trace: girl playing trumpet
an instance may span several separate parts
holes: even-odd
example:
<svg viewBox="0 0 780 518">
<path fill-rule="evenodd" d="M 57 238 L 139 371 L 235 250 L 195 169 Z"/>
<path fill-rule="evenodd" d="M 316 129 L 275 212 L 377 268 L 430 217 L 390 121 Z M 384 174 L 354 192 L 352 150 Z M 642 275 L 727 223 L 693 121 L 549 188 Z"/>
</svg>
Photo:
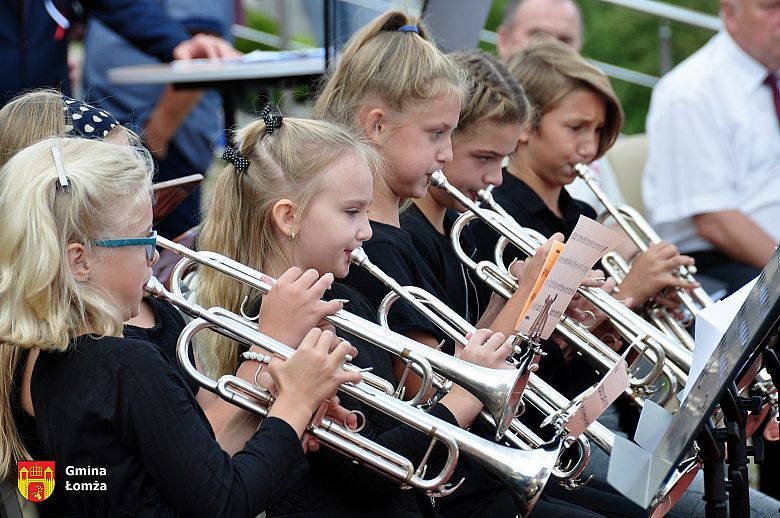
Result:
<svg viewBox="0 0 780 518">
<path fill-rule="evenodd" d="M 283 117 L 275 108 L 267 106 L 259 120 L 238 131 L 239 148 L 226 154 L 230 162 L 217 180 L 199 239 L 199 248 L 222 254 L 277 278 L 269 294 L 263 298 L 245 286 L 209 269 L 199 269 L 198 301 L 206 307 L 217 305 L 252 315 L 259 306 L 263 310 L 259 324 L 261 331 L 292 344 L 324 317 L 342 308 L 373 321 L 376 312 L 358 292 L 332 280 L 344 277 L 349 269 L 349 253 L 372 236 L 367 214 L 373 198 L 373 173 L 379 158 L 370 145 L 354 137 L 342 127 L 328 122 Z M 398 482 L 379 476 L 324 448 L 309 456 L 310 471 L 281 504 L 268 509 L 268 516 L 419 516 L 421 512 L 412 492 L 399 490 Z M 342 405 L 362 412 L 367 417 L 362 434 L 415 462 L 422 458 L 429 441 L 422 434 L 354 401 L 343 399 Z M 457 386 L 429 411 L 434 415 L 452 424 L 468 426 L 482 407 L 480 402 Z M 215 335 L 198 348 L 206 371 L 215 376 L 234 370 L 241 351 L 235 343 Z M 464 350 L 463 357 L 480 364 L 492 365 L 506 356 L 501 335 L 479 331 Z M 368 343 L 338 331 L 360 350 L 355 363 L 394 383 L 391 355 Z M 343 494 L 346 487 L 351 489 L 348 498 Z"/>
<path fill-rule="evenodd" d="M 68 482 L 66 467 L 105 467 L 106 491 L 66 493 L 77 513 L 86 516 L 177 514 L 192 516 L 254 516 L 286 492 L 301 475 L 305 464 L 300 439 L 316 408 L 343 383 L 359 381 L 360 375 L 342 370 L 345 354 L 355 352 L 346 343 L 333 346 L 330 332 L 311 331 L 293 357 L 285 362 L 272 361 L 269 369 L 279 393 L 270 415 L 234 460 L 219 448 L 206 419 L 178 373 L 152 343 L 122 337 L 122 322 L 136 316 L 156 254 L 151 226 L 151 159 L 140 149 L 91 140 L 51 138 L 18 152 L 0 172 L 0 217 L 2 224 L 0 255 L 0 344 L 7 349 L 38 348 L 39 355 L 32 372 L 25 372 L 31 390 L 21 398 L 26 412 L 35 417 L 44 458 L 56 460 L 56 479 L 61 492 Z M 4 415 L 3 434 L 20 444 L 14 424 Z"/>
<path fill-rule="evenodd" d="M 381 152 L 384 163 L 383 174 L 375 177 L 372 208 L 369 214 L 372 236 L 363 246 L 370 260 L 401 284 L 421 287 L 452 307 L 447 293 L 419 255 L 408 232 L 401 228 L 399 210 L 405 199 L 425 197 L 431 174 L 452 160 L 451 135 L 457 124 L 465 87 L 463 71 L 437 49 L 419 20 L 392 10 L 380 16 L 353 36 L 347 44 L 337 66 L 330 73 L 315 106 L 315 115 L 349 126 L 368 139 Z M 437 500 L 435 508 L 445 516 L 516 516 L 517 509 L 510 492 L 477 465 L 467 460 L 460 462 L 456 476 L 466 478 L 466 482 L 451 496 Z M 391 329 L 434 347 L 444 338 L 440 330 L 408 304 L 398 301 L 389 316 Z M 520 305 L 513 311 L 509 310 L 492 319 L 495 329 L 512 332 L 519 312 L 541 267 L 541 260 L 525 266 L 530 270 L 516 296 L 507 306 Z M 364 270 L 353 267 L 346 279 L 347 283 L 366 295 L 375 310 L 388 291 L 387 287 Z M 536 505 L 536 511 L 546 515 L 590 515 L 587 511 L 571 506 L 557 506 L 544 501 Z M 400 373 L 404 367 L 398 363 L 395 372 Z M 461 505 L 446 505 L 456 499 Z"/>
<path fill-rule="evenodd" d="M 533 111 L 521 87 L 502 63 L 482 50 L 465 50 L 448 55 L 468 74 L 468 90 L 461 108 L 460 119 L 452 138 L 453 160 L 445 164 L 443 170 L 449 182 L 473 201 L 477 201 L 477 193 L 491 185 L 498 186 L 502 183 L 502 161 L 513 153 L 521 134 L 533 116 Z M 450 294 L 460 294 L 454 301 L 461 315 L 468 317 L 468 309 L 480 303 L 480 298 L 467 294 L 478 293 L 479 279 L 471 279 L 455 252 L 450 240 L 450 230 L 456 218 L 467 209 L 444 190 L 431 185 L 424 199 L 415 200 L 414 205 L 400 215 L 402 228 L 408 230 L 421 256 Z M 565 358 L 564 353 L 568 346 L 545 340 L 542 345 L 547 354 L 536 374 L 548 381 L 556 390 L 571 398 L 598 381 L 592 368 L 579 357 Z M 545 489 L 546 493 L 608 516 L 645 516 L 643 510 L 615 493 L 608 485 L 591 483 L 573 492 L 565 490 L 551 482 Z M 474 235 L 467 226 L 460 238 L 465 251 L 474 257 L 479 253 Z M 584 283 L 591 286 L 603 284 L 589 277 Z M 481 227 L 485 233 L 494 233 L 492 229 Z M 482 315 L 478 311 L 472 320 Z M 592 275 L 602 274 L 593 270 Z"/>
</svg>

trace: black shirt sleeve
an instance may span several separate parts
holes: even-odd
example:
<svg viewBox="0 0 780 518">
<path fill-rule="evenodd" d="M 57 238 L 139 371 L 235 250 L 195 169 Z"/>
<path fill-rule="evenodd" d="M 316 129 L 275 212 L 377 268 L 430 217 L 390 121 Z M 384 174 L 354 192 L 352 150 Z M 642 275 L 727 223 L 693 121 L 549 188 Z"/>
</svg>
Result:
<svg viewBox="0 0 780 518">
<path fill-rule="evenodd" d="M 144 354 L 138 354 L 139 358 L 129 368 L 120 370 L 117 382 L 126 394 L 129 402 L 151 402 L 147 404 L 121 405 L 117 410 L 117 430 L 122 441 L 137 442 L 144 464 L 164 493 L 168 494 L 172 504 L 185 515 L 236 516 L 252 515 L 283 495 L 291 486 L 292 474 L 301 474 L 303 464 L 302 451 L 297 435 L 290 426 L 278 419 L 268 419 L 242 450 L 231 459 L 214 441 L 195 412 L 181 411 L 193 404 L 174 374 L 160 362 L 143 360 Z"/>
<path fill-rule="evenodd" d="M 32 387 L 38 430 L 44 444 L 54 455 L 59 476 L 64 466 L 101 466 L 107 469 L 105 492 L 67 492 L 76 511 L 88 516 L 103 516 L 119 514 L 138 515 L 149 511 L 161 515 L 210 516 L 254 516 L 283 495 L 303 473 L 306 465 L 297 435 L 289 425 L 278 419 L 266 419 L 260 429 L 232 459 L 217 444 L 205 417 L 179 375 L 160 355 L 159 350 L 147 342 L 109 337 L 98 339 L 87 339 L 85 343 L 62 354 L 41 354 L 34 370 Z"/>
</svg>

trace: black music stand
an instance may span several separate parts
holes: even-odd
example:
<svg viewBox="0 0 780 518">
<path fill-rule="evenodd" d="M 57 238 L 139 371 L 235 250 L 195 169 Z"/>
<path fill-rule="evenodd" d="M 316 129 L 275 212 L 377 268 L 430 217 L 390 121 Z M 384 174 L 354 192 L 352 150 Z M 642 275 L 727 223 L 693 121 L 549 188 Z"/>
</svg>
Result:
<svg viewBox="0 0 780 518">
<path fill-rule="evenodd" d="M 776 250 L 729 327 L 726 331 L 676 414 L 672 416 L 656 405 L 648 403 L 643 411 L 636 437 L 640 446 L 617 436 L 610 462 L 608 481 L 625 496 L 644 508 L 649 507 L 660 490 L 674 475 L 678 465 L 691 452 L 694 441 L 699 441 L 700 455 L 704 459 L 705 473 L 705 491 L 723 494 L 706 494 L 708 516 L 725 516 L 724 450 L 716 441 L 725 439 L 729 440 L 730 488 L 734 494 L 731 513 L 741 514 L 746 507 L 749 514 L 746 473 L 740 466 L 740 457 L 746 457 L 746 450 L 741 450 L 744 439 L 744 430 L 740 433 L 740 417 L 733 413 L 735 404 L 742 412 L 756 403 L 731 402 L 735 391 L 734 384 L 775 337 L 780 321 L 780 251 Z M 727 433 L 719 432 L 707 424 L 719 402 L 722 406 L 727 424 Z"/>
</svg>

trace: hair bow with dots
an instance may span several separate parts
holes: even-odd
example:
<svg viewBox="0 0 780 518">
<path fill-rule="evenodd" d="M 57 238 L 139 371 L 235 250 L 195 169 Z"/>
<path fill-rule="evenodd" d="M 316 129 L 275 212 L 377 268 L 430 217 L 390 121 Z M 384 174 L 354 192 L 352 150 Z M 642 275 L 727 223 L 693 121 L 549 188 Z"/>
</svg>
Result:
<svg viewBox="0 0 780 518">
<path fill-rule="evenodd" d="M 91 139 L 101 139 L 107 136 L 113 128 L 120 124 L 118 121 L 111 113 L 74 99 L 62 94 L 63 108 L 65 116 L 65 132 L 67 135 Z"/>
<path fill-rule="evenodd" d="M 266 134 L 271 135 L 282 126 L 283 116 L 281 112 L 276 106 L 269 102 L 263 108 L 260 113 L 261 116 L 266 126 Z"/>
<path fill-rule="evenodd" d="M 233 164 L 236 169 L 239 173 L 245 172 L 249 167 L 250 163 L 248 159 L 241 154 L 239 150 L 236 147 L 228 145 L 225 149 L 222 155 L 222 159 L 227 162 Z"/>
</svg>

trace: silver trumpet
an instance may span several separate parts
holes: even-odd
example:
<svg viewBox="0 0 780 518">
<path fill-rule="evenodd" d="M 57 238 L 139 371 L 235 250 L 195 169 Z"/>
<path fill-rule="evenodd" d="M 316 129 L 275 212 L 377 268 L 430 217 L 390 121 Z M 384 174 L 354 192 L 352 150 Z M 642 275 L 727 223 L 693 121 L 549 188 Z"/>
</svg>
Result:
<svg viewBox="0 0 780 518">
<path fill-rule="evenodd" d="M 481 201 L 489 210 L 482 209 L 448 183 L 443 175 L 434 174 L 434 182 L 442 183 L 441 187 L 456 191 L 461 196 L 456 196 L 460 203 L 469 208 L 472 213 L 464 213 L 453 225 L 451 233 L 454 237 L 458 226 L 464 227 L 477 216 L 502 236 L 495 249 L 495 264 L 485 260 L 476 265 L 476 272 L 493 290 L 506 298 L 510 297 L 517 282 L 503 264 L 504 249 L 508 244 L 517 242 L 517 248 L 530 256 L 546 239 L 537 232 L 520 227 L 514 220 L 493 198 L 489 189 L 480 191 L 478 195 Z M 653 517 L 662 516 L 675 505 L 693 479 L 700 466 L 696 458 L 681 461 L 675 473 L 658 492 L 649 508 Z M 534 384 L 533 379 L 525 393 L 526 399 L 540 393 L 545 396 L 545 400 L 531 403 L 538 408 L 548 405 L 548 410 L 556 407 L 562 409 L 572 404 L 544 382 Z M 614 445 L 614 433 L 597 422 L 588 427 L 585 432 L 589 439 L 605 452 L 610 455 Z M 669 395 L 677 394 L 676 379 L 679 375 L 677 367 L 665 362 L 664 369 L 664 377 L 670 382 Z M 642 338 L 653 352 L 657 349 L 650 344 L 662 345 L 662 342 L 655 342 L 649 334 Z M 566 410 L 547 414 L 555 416 L 559 423 L 565 418 Z M 576 346 L 576 342 L 570 339 L 559 325 L 556 330 L 566 338 L 568 342 Z M 475 263 L 467 255 L 463 254 L 469 261 L 464 261 L 467 265 Z M 605 345 L 605 357 L 611 356 L 608 351 L 613 351 Z M 577 323 L 570 329 L 576 332 L 581 325 Z M 612 362 L 607 360 L 604 365 L 605 369 L 612 366 Z M 631 397 L 633 402 L 641 402 L 641 398 Z M 523 232 L 528 232 L 527 240 L 523 240 L 526 236 Z M 593 355 L 592 359 L 596 360 L 599 355 Z M 459 241 L 456 250 L 461 249 Z M 634 318 L 644 321 L 635 315 Z"/>
<path fill-rule="evenodd" d="M 645 252 L 650 244 L 661 242 L 660 237 L 639 211 L 628 205 L 615 205 L 594 180 L 592 171 L 586 164 L 578 164 L 573 167 L 576 173 L 586 184 L 607 210 L 597 218 L 602 222 L 611 216 L 641 252 Z M 676 337 L 690 350 L 694 350 L 695 342 L 684 326 L 663 307 L 651 307 L 647 315 L 655 326 L 667 333 Z M 675 289 L 674 293 L 678 296 L 682 304 L 693 318 L 699 309 L 711 306 L 713 301 L 707 292 L 700 286 L 691 290 Z M 756 375 L 753 387 L 770 402 L 777 400 L 777 391 L 766 371 L 762 370 Z M 627 274 L 631 266 L 621 256 L 613 253 L 607 263 L 614 266 L 613 274 L 619 276 Z M 695 281 L 696 267 L 679 266 L 675 273 L 679 277 L 690 282 Z"/>
<path fill-rule="evenodd" d="M 643 356 L 647 357 L 653 366 L 651 370 L 641 377 L 629 371 L 630 388 L 626 390 L 626 395 L 639 406 L 641 407 L 645 398 L 663 392 L 664 398 L 669 397 L 676 390 L 676 377 L 669 373 L 665 366 L 665 355 L 662 348 L 655 342 L 646 340 L 639 343 L 631 344 L 639 350 L 636 360 Z M 461 262 L 496 293 L 508 300 L 517 288 L 518 281 L 504 269 L 489 261 L 481 261 L 477 263 L 463 250 L 460 239 L 463 229 L 478 218 L 475 214 L 468 212 L 457 218 L 451 229 L 451 238 L 453 247 Z M 600 372 L 608 372 L 620 359 L 620 355 L 592 333 L 582 324 L 564 314 L 556 327 L 556 332 L 560 335 Z M 658 391 L 652 386 L 663 373 L 666 382 L 671 384 L 670 390 Z M 653 399 L 660 404 L 664 402 Z"/>
<path fill-rule="evenodd" d="M 452 245 L 460 260 L 494 291 L 508 300 L 517 288 L 517 281 L 503 264 L 503 249 L 510 241 L 523 244 L 517 247 L 529 256 L 541 245 L 538 238 L 533 243 L 530 236 L 526 236 L 528 229 L 521 229 L 508 214 L 482 208 L 450 184 L 442 172 L 438 171 L 432 175 L 431 184 L 443 190 L 469 210 L 461 215 L 452 226 L 451 233 Z M 625 330 L 630 337 L 630 346 L 638 349 L 637 361 L 644 355 L 654 367 L 643 377 L 630 376 L 631 390 L 626 392 L 634 402 L 641 405 L 644 398 L 655 393 L 657 402 L 661 404 L 676 392 L 678 375 L 672 374 L 666 364 L 664 350 L 660 342 Z M 594 335 L 583 325 L 564 315 L 555 330 L 597 368 L 604 372 L 612 368 L 620 358 L 618 354 Z M 469 223 L 478 218 L 483 221 L 499 233 L 502 237 L 497 248 L 495 262 L 483 261 L 476 263 L 463 251 L 460 242 L 461 232 Z M 658 391 L 650 386 L 662 376 L 668 385 L 667 390 Z M 494 205 L 498 207 L 489 194 L 485 194 Z M 624 315 L 627 308 L 621 306 L 620 310 Z M 640 320 L 631 313 L 631 320 Z"/>
<path fill-rule="evenodd" d="M 677 385 L 684 386 L 687 381 L 687 374 L 692 361 L 692 352 L 673 337 L 668 335 L 642 318 L 602 289 L 581 287 L 577 289 L 581 295 L 609 318 L 613 326 L 625 341 L 631 344 L 643 342 L 647 344 L 656 344 L 664 350 L 666 371 L 673 374 Z M 480 201 L 491 210 L 476 207 L 475 214 L 502 236 L 495 247 L 496 264 L 501 266 L 504 271 L 508 273 L 507 269 L 503 264 L 503 251 L 508 244 L 512 244 L 523 253 L 530 256 L 543 244 L 546 238 L 534 230 L 519 226 L 509 214 L 495 202 L 489 192 L 483 191 L 479 193 Z"/>
<path fill-rule="evenodd" d="M 456 466 L 460 451 L 472 457 L 498 476 L 516 494 L 519 504 L 519 512 L 524 515 L 532 509 L 548 478 L 559 454 L 562 441 L 558 438 L 545 446 L 531 451 L 522 451 L 498 445 L 435 417 L 398 399 L 362 382 L 357 384 L 343 384 L 340 391 L 381 412 L 426 434 L 432 443 L 416 469 L 412 461 L 327 418 L 323 418 L 319 423 L 310 423 L 306 431 L 327 446 L 387 476 L 399 481 L 404 488 L 414 487 L 432 494 L 447 494 L 457 488 L 445 487 Z M 202 330 L 209 329 L 222 333 L 245 344 L 258 346 L 271 354 L 287 359 L 294 353 L 293 349 L 263 334 L 241 321 L 241 317 L 223 310 L 218 314 L 174 295 L 167 290 L 153 277 L 146 286 L 149 293 L 172 303 L 194 318 L 184 329 L 178 340 L 177 356 L 185 371 L 202 387 L 245 410 L 265 418 L 274 401 L 269 393 L 233 375 L 226 375 L 215 381 L 201 374 L 188 359 L 193 337 Z M 448 451 L 443 468 L 433 477 L 426 477 L 425 465 L 436 443 L 442 443 Z M 349 371 L 357 368 L 348 364 L 343 367 Z"/>
<path fill-rule="evenodd" d="M 598 220 L 603 221 L 606 217 L 611 216 L 628 236 L 641 252 L 645 252 L 649 245 L 661 242 L 661 238 L 637 210 L 629 206 L 623 205 L 617 206 L 611 201 L 593 179 L 593 173 L 586 164 L 578 164 L 574 166 L 575 172 L 588 186 L 606 209 L 606 213 L 600 216 Z M 703 288 L 699 287 L 689 291 L 680 289 L 674 290 L 686 308 L 694 316 L 700 307 L 707 307 L 713 304 L 712 299 Z M 681 278 L 691 282 L 695 281 L 695 268 L 680 266 L 675 273 Z"/>
<path fill-rule="evenodd" d="M 505 431 L 522 401 L 517 387 L 523 382 L 522 373 L 516 370 L 493 369 L 474 365 L 427 346 L 346 311 L 341 310 L 334 314 L 327 316 L 326 320 L 338 328 L 351 333 L 407 361 L 411 369 L 422 378 L 422 387 L 407 404 L 418 405 L 426 401 L 434 380 L 434 371 L 448 379 L 457 380 L 458 384 L 479 399 L 490 414 Z M 195 263 L 213 268 L 266 294 L 271 290 L 271 284 L 264 282 L 262 273 L 214 252 L 195 251 L 164 238 L 158 236 L 157 245 L 175 252 L 189 260 L 190 264 Z M 182 260 L 172 274 L 172 283 L 177 282 L 186 265 Z M 402 388 L 403 382 L 399 382 L 398 389 Z"/>
<path fill-rule="evenodd" d="M 598 217 L 599 222 L 604 222 L 611 216 L 640 251 L 645 252 L 650 245 L 661 241 L 660 237 L 636 210 L 629 206 L 613 204 L 593 178 L 593 173 L 587 165 L 578 164 L 574 166 L 575 172 L 586 184 L 607 210 Z M 684 323 L 677 319 L 666 307 L 652 303 L 647 305 L 646 316 L 655 326 L 674 336 L 691 351 L 695 346 L 693 338 L 686 328 L 698 309 L 696 301 L 700 307 L 706 307 L 712 304 L 712 300 L 703 289 L 700 287 L 690 291 L 677 288 L 671 291 L 679 298 L 688 315 L 688 320 Z M 632 266 L 616 252 L 611 252 L 604 260 L 605 270 L 619 282 L 627 275 Z M 677 276 L 689 281 L 694 281 L 693 273 L 696 269 L 681 266 L 674 272 Z"/>
<path fill-rule="evenodd" d="M 433 323 L 438 326 L 438 322 L 447 322 L 446 326 L 440 327 L 442 331 L 457 343 L 463 345 L 467 343 L 465 335 L 476 331 L 475 327 L 441 301 L 426 291 L 414 286 L 401 286 L 367 258 L 361 249 L 357 254 L 353 251 L 354 260 L 392 290 L 383 300 L 380 305 L 378 318 L 383 326 L 388 326 L 388 316 L 393 304 L 400 299 L 407 301 L 426 315 L 434 314 Z M 532 364 L 525 375 L 528 388 L 522 393 L 522 397 L 540 411 L 557 431 L 556 435 L 565 435 L 565 427 L 569 417 L 568 412 L 574 409 L 574 404 L 532 372 L 536 370 Z M 578 442 L 582 455 L 572 467 L 564 468 L 556 467 L 553 474 L 566 487 L 573 489 L 581 484 L 577 479 L 586 466 L 590 453 L 590 444 L 583 436 L 572 441 L 570 437 L 566 441 L 567 448 L 573 442 Z M 509 424 L 504 440 L 518 448 L 525 449 L 543 443 L 542 439 L 515 417 Z M 612 449 L 614 434 L 599 422 L 593 422 L 585 432 L 588 437 L 601 447 Z M 481 417 L 495 426 L 495 421 L 488 414 Z M 434 385 L 441 386 L 442 382 L 434 379 Z M 453 380 L 460 384 L 462 376 Z"/>
</svg>

